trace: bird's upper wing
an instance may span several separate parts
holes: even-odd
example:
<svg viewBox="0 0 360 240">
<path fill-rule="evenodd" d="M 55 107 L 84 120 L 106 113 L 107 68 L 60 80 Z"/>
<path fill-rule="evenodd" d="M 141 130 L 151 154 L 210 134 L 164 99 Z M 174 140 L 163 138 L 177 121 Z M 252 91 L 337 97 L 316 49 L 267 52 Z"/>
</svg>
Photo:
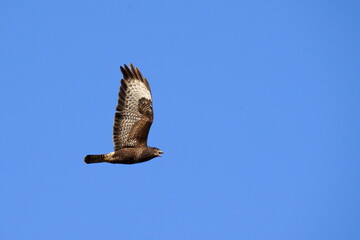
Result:
<svg viewBox="0 0 360 240">
<path fill-rule="evenodd" d="M 115 151 L 125 147 L 133 147 L 146 146 L 149 130 L 153 121 L 153 114 L 151 90 L 147 79 L 142 76 L 138 68 L 135 68 L 131 63 L 129 68 L 126 64 L 124 67 L 120 67 L 123 77 L 119 93 L 118 104 L 116 108 L 113 131 L 113 138 Z"/>
</svg>

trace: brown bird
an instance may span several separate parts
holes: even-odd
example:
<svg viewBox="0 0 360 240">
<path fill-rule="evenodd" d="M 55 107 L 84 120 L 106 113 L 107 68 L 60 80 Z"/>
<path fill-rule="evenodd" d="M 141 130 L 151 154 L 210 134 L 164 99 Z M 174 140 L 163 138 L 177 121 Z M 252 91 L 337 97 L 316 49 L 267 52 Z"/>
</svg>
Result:
<svg viewBox="0 0 360 240">
<path fill-rule="evenodd" d="M 139 69 L 130 64 L 130 69 L 126 64 L 124 67 L 120 67 L 123 77 L 119 93 L 118 104 L 116 108 L 113 130 L 113 139 L 115 151 L 107 154 L 95 155 L 88 155 L 84 158 L 85 163 L 98 163 L 102 162 L 128 164 L 144 162 L 156 157 L 160 157 L 163 152 L 159 149 L 154 147 L 148 147 L 147 142 L 148 134 L 153 121 L 153 116 L 152 97 L 150 87 L 147 79 L 143 77 Z"/>
</svg>

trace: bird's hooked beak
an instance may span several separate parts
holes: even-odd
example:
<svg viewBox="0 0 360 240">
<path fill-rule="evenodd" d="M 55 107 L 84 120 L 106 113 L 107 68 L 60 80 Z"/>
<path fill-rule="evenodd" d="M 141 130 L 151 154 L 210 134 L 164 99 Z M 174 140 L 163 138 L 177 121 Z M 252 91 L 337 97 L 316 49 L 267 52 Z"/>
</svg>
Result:
<svg viewBox="0 0 360 240">
<path fill-rule="evenodd" d="M 159 155 L 164 153 L 162 150 L 158 149 L 158 156 L 161 157 L 163 156 L 161 155 Z"/>
</svg>

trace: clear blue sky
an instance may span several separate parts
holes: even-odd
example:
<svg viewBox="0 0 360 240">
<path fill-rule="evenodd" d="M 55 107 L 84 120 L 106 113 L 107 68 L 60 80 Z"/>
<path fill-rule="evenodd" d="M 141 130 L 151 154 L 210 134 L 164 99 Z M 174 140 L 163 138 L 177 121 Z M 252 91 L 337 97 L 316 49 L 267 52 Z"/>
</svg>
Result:
<svg viewBox="0 0 360 240">
<path fill-rule="evenodd" d="M 249 240 L 360 239 L 360 30 L 360 3 L 355 1 L 90 1 L 3 1 L 0 5 L 0 97 L 1 103 L 0 239 L 88 239 L 160 240 L 209 239 Z M 163 150 L 164 157 L 132 166 L 104 164 L 84 165 L 84 155 L 112 152 L 112 127 L 121 76 L 119 66 L 131 62 L 138 67 L 150 82 L 153 94 L 155 117 L 148 143 Z"/>
</svg>

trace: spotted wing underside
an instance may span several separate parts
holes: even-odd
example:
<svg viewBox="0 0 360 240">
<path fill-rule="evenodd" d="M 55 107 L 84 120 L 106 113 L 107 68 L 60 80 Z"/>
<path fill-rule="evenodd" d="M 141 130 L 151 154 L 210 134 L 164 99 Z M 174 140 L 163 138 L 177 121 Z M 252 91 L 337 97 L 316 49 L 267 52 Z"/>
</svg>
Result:
<svg viewBox="0 0 360 240">
<path fill-rule="evenodd" d="M 129 68 L 126 64 L 124 67 L 120 67 L 123 77 L 119 93 L 118 104 L 116 108 L 113 131 L 113 138 L 115 151 L 125 147 L 133 147 L 146 146 L 149 130 L 153 121 L 153 114 L 151 90 L 147 79 L 143 77 L 138 68 L 135 68 L 131 63 Z"/>
</svg>

